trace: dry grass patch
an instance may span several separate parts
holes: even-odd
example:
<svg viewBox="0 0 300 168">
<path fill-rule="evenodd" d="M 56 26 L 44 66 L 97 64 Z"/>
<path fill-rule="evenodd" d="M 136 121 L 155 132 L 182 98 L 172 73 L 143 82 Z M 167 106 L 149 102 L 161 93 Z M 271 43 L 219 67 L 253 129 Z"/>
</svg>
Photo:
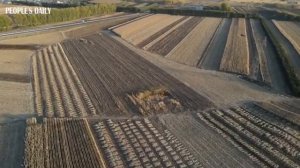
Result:
<svg viewBox="0 0 300 168">
<path fill-rule="evenodd" d="M 183 107 L 182 107 L 181 103 L 172 96 L 167 89 L 163 88 L 159 88 L 155 89 L 152 89 L 143 91 L 136 94 L 131 95 L 127 95 L 133 103 L 138 107 L 141 114 L 146 115 L 160 113 L 175 112 L 182 111 Z"/>
</svg>

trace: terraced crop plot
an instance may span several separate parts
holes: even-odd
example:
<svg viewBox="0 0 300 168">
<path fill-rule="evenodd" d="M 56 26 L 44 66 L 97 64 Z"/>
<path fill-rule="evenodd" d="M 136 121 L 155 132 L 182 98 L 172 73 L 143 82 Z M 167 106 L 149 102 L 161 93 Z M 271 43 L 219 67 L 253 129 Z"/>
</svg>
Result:
<svg viewBox="0 0 300 168">
<path fill-rule="evenodd" d="M 70 117 L 92 115 L 96 113 L 94 108 L 87 94 L 80 81 L 67 58 L 64 53 L 60 45 L 53 45 L 36 52 L 38 53 L 34 56 L 32 62 L 34 81 L 33 80 L 34 90 L 35 109 L 39 117 L 43 115 L 49 117 Z"/>
<path fill-rule="evenodd" d="M 88 36 L 85 42 L 81 40 L 75 40 L 65 41 L 62 45 L 69 59 L 94 105 L 98 114 L 109 116 L 131 115 L 144 114 L 138 108 L 130 99 L 129 96 L 140 92 L 143 92 L 157 88 L 165 88 L 174 100 L 177 100 L 182 106 L 184 110 L 206 109 L 212 106 L 211 102 L 197 93 L 149 62 L 105 34 Z M 166 109 L 167 112 L 172 112 L 172 109 Z"/>
<path fill-rule="evenodd" d="M 167 58 L 175 61 L 181 63 L 186 64 L 192 66 L 196 66 L 199 64 L 203 57 L 203 55 L 207 48 L 219 25 L 222 20 L 223 19 L 217 18 L 204 18 L 186 37 L 186 38 L 179 43 L 166 57 Z"/>
<path fill-rule="evenodd" d="M 274 23 L 280 31 L 291 43 L 294 47 L 300 56 L 300 36 L 299 34 L 300 30 L 300 23 L 296 22 L 284 21 L 277 21 L 273 20 Z"/>
<path fill-rule="evenodd" d="M 176 47 L 179 42 L 188 34 L 201 22 L 203 18 L 199 17 L 193 17 L 193 18 L 189 20 L 184 24 L 177 28 L 171 32 L 166 36 L 159 41 L 157 42 L 148 49 L 150 51 L 154 53 L 156 53 L 160 55 L 165 56 L 175 47 Z"/>
<path fill-rule="evenodd" d="M 139 120 L 114 121 L 109 119 L 104 121 L 96 122 L 93 126 L 97 141 L 102 152 L 105 156 L 105 160 L 108 167 L 174 167 L 172 166 L 181 167 L 201 167 L 200 163 L 194 157 L 182 143 L 167 130 L 161 133 L 158 131 L 148 119 Z"/>
<path fill-rule="evenodd" d="M 35 123 L 33 122 L 28 125 L 26 129 L 26 133 L 24 167 L 31 168 L 38 168 L 42 167 L 47 168 L 70 167 L 83 168 L 81 167 L 92 168 L 101 168 L 105 167 L 104 161 L 99 152 L 96 143 L 90 130 L 89 125 L 86 120 L 82 119 L 73 120 L 69 119 L 45 119 L 40 123 Z"/>
<path fill-rule="evenodd" d="M 249 73 L 249 55 L 247 37 L 245 19 L 240 19 L 234 18 L 232 22 L 225 49 L 221 63 L 220 68 L 220 70 L 242 74 L 248 75 Z"/>
<path fill-rule="evenodd" d="M 237 107 L 225 110 L 214 110 L 204 113 L 198 113 L 198 118 L 214 129 L 241 151 L 245 153 L 261 166 L 276 167 L 300 167 L 300 155 L 299 151 L 300 148 L 299 125 L 296 125 L 277 115 L 256 105 L 245 105 L 242 107 Z"/>
</svg>

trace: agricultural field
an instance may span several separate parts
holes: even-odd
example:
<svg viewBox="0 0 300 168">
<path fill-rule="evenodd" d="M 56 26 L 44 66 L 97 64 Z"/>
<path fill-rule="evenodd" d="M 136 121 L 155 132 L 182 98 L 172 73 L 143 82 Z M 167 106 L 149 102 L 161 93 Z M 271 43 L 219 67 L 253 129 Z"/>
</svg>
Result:
<svg viewBox="0 0 300 168">
<path fill-rule="evenodd" d="M 40 116 L 55 117 L 70 117 L 91 115 L 96 114 L 95 109 L 92 104 L 82 84 L 71 65 L 62 48 L 59 44 L 55 44 L 43 49 L 37 51 L 36 55 L 32 57 L 33 77 L 34 95 L 35 109 L 36 113 Z"/>
<path fill-rule="evenodd" d="M 75 167 L 100 168 L 105 167 L 104 161 L 100 153 L 88 124 L 87 120 L 83 119 L 49 119 L 45 118 L 43 121 L 37 122 L 35 118 L 27 120 L 27 124 L 25 136 L 26 138 L 25 142 L 24 167 L 28 168 L 51 167 Z"/>
<path fill-rule="evenodd" d="M 173 60 L 177 62 L 192 66 L 196 66 L 201 62 L 203 58 L 203 54 L 204 54 L 210 42 L 210 41 L 214 35 L 222 20 L 223 19 L 217 18 L 204 18 L 176 47 L 166 56 L 166 58 Z"/>
<path fill-rule="evenodd" d="M 101 152 L 105 157 L 106 165 L 109 167 L 170 167 L 174 166 L 179 167 L 201 167 L 201 164 L 178 139 L 167 130 L 160 132 L 153 125 L 151 121 L 147 119 L 139 120 L 126 120 L 116 121 L 109 119 L 102 121 L 96 122 L 92 125 Z"/>
<path fill-rule="evenodd" d="M 205 109 L 211 107 L 212 103 L 202 96 L 196 93 L 185 85 L 158 68 L 104 33 L 86 37 L 87 38 L 79 40 L 71 40 L 63 42 L 62 45 L 68 59 L 72 65 L 80 80 L 87 93 L 95 107 L 97 114 L 105 116 L 113 116 L 150 115 L 158 113 L 174 112 L 186 110 Z M 159 106 L 153 102 L 161 102 Z M 107 50 L 107 48 L 112 48 L 115 50 Z M 81 67 L 85 67 L 83 70 Z"/>
<path fill-rule="evenodd" d="M 213 110 L 209 112 L 201 113 L 197 114 L 199 120 L 217 131 L 225 139 L 236 147 L 242 152 L 246 154 L 261 167 L 269 166 L 267 167 L 299 167 L 300 164 L 299 159 L 299 132 L 300 134 L 299 126 L 287 120 L 283 117 L 274 113 L 274 109 L 269 109 L 267 110 L 258 105 L 248 104 L 241 107 L 234 107 L 224 110 Z"/>
<path fill-rule="evenodd" d="M 223 55 L 222 62 L 221 60 L 220 70 L 229 72 L 233 72 L 235 73 L 248 75 L 249 73 L 249 53 L 246 29 L 246 24 L 245 19 L 244 19 L 238 18 L 240 19 L 233 19 L 228 36 L 227 41 Z"/>
<path fill-rule="evenodd" d="M 300 24 L 299 22 L 283 21 L 276 21 L 274 20 L 273 22 L 284 36 L 289 40 L 294 47 L 295 49 L 298 53 L 300 56 L 300 34 L 299 36 L 300 28 Z"/>
</svg>

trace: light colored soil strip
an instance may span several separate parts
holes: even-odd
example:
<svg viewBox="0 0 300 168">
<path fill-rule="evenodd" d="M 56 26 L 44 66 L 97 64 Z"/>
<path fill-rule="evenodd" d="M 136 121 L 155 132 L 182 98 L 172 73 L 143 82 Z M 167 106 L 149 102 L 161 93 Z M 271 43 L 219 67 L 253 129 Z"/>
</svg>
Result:
<svg viewBox="0 0 300 168">
<path fill-rule="evenodd" d="M 249 55 L 248 46 L 247 35 L 246 30 L 245 19 L 238 18 L 234 18 L 232 23 L 228 37 L 225 49 L 221 63 L 220 68 L 220 70 L 230 72 L 247 75 L 249 75 Z"/>
<path fill-rule="evenodd" d="M 188 34 L 186 38 L 179 43 L 166 57 L 177 62 L 193 66 L 197 65 L 206 49 L 214 34 L 217 29 L 218 25 L 220 24 L 222 19 L 218 18 L 205 18 L 204 20 L 193 29 L 191 33 Z"/>
</svg>

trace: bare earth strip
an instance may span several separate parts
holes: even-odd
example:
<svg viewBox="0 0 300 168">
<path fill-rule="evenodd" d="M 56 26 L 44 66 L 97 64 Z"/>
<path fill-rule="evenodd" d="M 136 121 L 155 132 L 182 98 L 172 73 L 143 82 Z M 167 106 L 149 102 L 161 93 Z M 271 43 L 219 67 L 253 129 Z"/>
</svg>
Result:
<svg viewBox="0 0 300 168">
<path fill-rule="evenodd" d="M 226 43 L 228 34 L 230 29 L 231 21 L 233 20 L 226 18 L 225 17 L 222 22 L 216 33 L 213 38 L 206 51 L 204 54 L 202 64 L 197 66 L 199 67 L 211 70 L 219 70 L 219 69 Z"/>
<path fill-rule="evenodd" d="M 159 31 L 165 27 L 182 18 L 182 16 L 173 16 L 169 15 L 171 16 L 163 17 L 158 21 L 141 30 L 136 32 L 136 33 L 131 36 L 127 38 L 128 41 L 134 45 L 136 45 L 138 44 L 149 37 L 155 33 Z"/>
<path fill-rule="evenodd" d="M 290 93 L 290 90 L 286 77 L 283 72 L 284 72 L 283 67 L 281 66 L 274 49 L 265 32 L 261 24 L 258 20 L 251 20 L 251 24 L 253 29 L 255 40 L 256 45 L 258 50 L 260 66 L 261 75 L 264 82 L 271 85 L 271 87 L 278 91 L 282 93 Z"/>
<path fill-rule="evenodd" d="M 236 149 L 233 145 L 226 141 L 224 141 L 223 137 L 219 135 L 215 131 L 208 127 L 205 123 L 197 121 L 195 118 L 190 115 L 166 115 L 159 117 L 159 119 L 163 125 L 169 129 L 182 143 L 186 145 L 195 156 L 203 165 L 205 167 L 213 168 L 218 167 L 241 167 L 245 168 L 249 167 L 257 167 L 258 165 L 253 162 L 250 157 Z"/>
<path fill-rule="evenodd" d="M 296 22 L 284 21 L 276 21 L 274 20 L 273 22 L 284 36 L 288 39 L 297 51 L 300 56 L 300 33 L 299 35 L 300 29 L 300 24 Z"/>
<path fill-rule="evenodd" d="M 182 41 L 165 57 L 172 60 L 173 60 L 177 62 L 192 66 L 196 66 L 202 58 L 205 51 L 212 38 L 218 27 L 222 19 L 216 18 L 204 18 Z"/>
<path fill-rule="evenodd" d="M 288 59 L 290 63 L 294 69 L 297 76 L 300 80 L 300 56 L 295 49 L 288 39 L 282 34 L 281 33 L 277 27 L 276 27 L 272 21 L 268 21 L 266 22 L 270 29 L 273 33 L 274 35 L 281 44 L 287 53 Z"/>
<path fill-rule="evenodd" d="M 247 75 L 249 74 L 249 55 L 247 37 L 245 21 L 245 19 L 240 19 L 234 18 L 231 26 L 227 41 L 226 46 L 223 57 L 221 62 L 220 69 L 224 71 Z"/>
<path fill-rule="evenodd" d="M 159 22 L 163 19 L 169 17 L 169 15 L 159 14 L 155 15 L 152 15 L 150 16 L 136 21 L 114 29 L 114 32 L 120 35 L 122 38 L 127 39 L 134 35 L 134 34 L 143 30 L 154 24 Z"/>
<path fill-rule="evenodd" d="M 23 117 L 29 115 L 33 115 L 32 97 L 31 86 L 29 83 L 21 83 L 4 81 L 0 81 L 0 118 L 1 116 L 0 122 L 2 122 L 8 120 L 12 120 L 16 118 Z"/>
<path fill-rule="evenodd" d="M 0 159 L 0 167 L 7 168 L 12 168 L 21 167 L 23 161 L 24 145 L 25 128 L 25 124 L 24 121 L 16 121 L 18 122 L 13 122 L 8 124 L 0 125 L 0 152 L 1 150 Z"/>
</svg>

